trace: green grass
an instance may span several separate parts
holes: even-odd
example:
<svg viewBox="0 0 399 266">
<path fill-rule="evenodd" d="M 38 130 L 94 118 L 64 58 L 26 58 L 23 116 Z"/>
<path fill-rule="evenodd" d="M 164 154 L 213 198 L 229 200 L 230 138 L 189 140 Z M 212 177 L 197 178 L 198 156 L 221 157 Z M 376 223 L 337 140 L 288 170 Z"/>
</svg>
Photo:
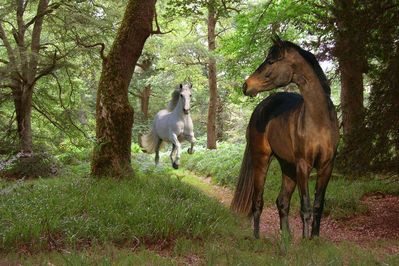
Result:
<svg viewBox="0 0 399 266">
<path fill-rule="evenodd" d="M 75 250 L 59 252 L 57 251 L 36 253 L 28 256 L 14 253 L 6 255 L 2 258 L 0 258 L 0 265 L 78 265 L 175 265 L 180 262 L 176 258 L 161 256 L 157 252 L 144 249 L 141 249 L 134 251 L 124 248 L 120 248 L 110 245 L 105 246 L 97 246 L 82 250 Z"/>
<path fill-rule="evenodd" d="M 119 180 L 107 179 L 96 180 L 91 178 L 71 177 L 66 177 L 23 182 L 17 186 L 13 185 L 7 187 L 12 189 L 0 196 L 0 250 L 5 251 L 24 249 L 32 251 L 47 249 L 67 247 L 71 248 L 96 244 L 113 243 L 121 246 L 137 239 L 141 242 L 156 242 L 160 239 L 173 239 L 181 237 L 196 238 L 206 238 L 211 235 L 225 234 L 229 232 L 229 226 L 236 223 L 234 217 L 216 201 L 203 196 L 198 190 L 174 178 L 170 178 L 165 170 L 154 169 L 143 172 L 139 172 L 135 178 Z"/>
<path fill-rule="evenodd" d="M 298 244 L 282 244 L 278 239 L 266 239 L 256 240 L 252 238 L 246 238 L 239 234 L 234 234 L 234 236 L 228 237 L 211 238 L 206 241 L 201 241 L 181 238 L 176 241 L 174 247 L 167 251 L 159 252 L 142 248 L 134 251 L 126 248 L 119 248 L 112 245 L 95 246 L 87 249 L 57 252 L 41 252 L 27 256 L 15 253 L 6 255 L 0 260 L 0 264 L 13 265 L 21 264 L 26 265 L 67 265 L 182 265 L 186 264 L 203 265 L 399 265 L 399 256 L 383 254 L 373 250 L 365 249 L 351 243 L 334 244 L 322 239 L 315 239 L 311 241 L 303 241 Z"/>
<path fill-rule="evenodd" d="M 389 179 L 382 179 L 376 176 L 360 179 L 347 179 L 335 171 L 328 186 L 326 197 L 325 212 L 336 218 L 343 217 L 353 214 L 363 212 L 367 210 L 365 206 L 361 203 L 361 198 L 365 195 L 380 192 L 386 194 L 394 194 L 399 195 L 399 187 L 396 183 Z M 195 154 L 191 155 L 183 153 L 182 160 L 182 166 L 202 176 L 211 176 L 214 183 L 234 189 L 237 181 L 244 149 L 244 145 L 240 144 L 220 143 L 217 150 L 208 150 L 199 148 Z M 269 168 L 266 179 L 264 197 L 266 205 L 274 205 L 281 186 L 281 171 L 277 161 L 274 159 Z M 293 212 L 299 209 L 299 203 L 298 194 L 296 191 L 292 198 L 292 204 Z M 315 184 L 315 173 L 312 173 L 309 188 L 313 197 Z"/>
<path fill-rule="evenodd" d="M 201 182 L 198 178 L 183 169 L 175 171 L 166 163 L 159 167 L 153 166 L 153 158 L 140 153 L 135 159 L 136 177 L 119 180 L 87 178 L 88 165 L 75 166 L 56 178 L 25 181 L 0 181 L 0 264 L 45 265 L 126 265 L 180 265 L 184 264 L 229 265 L 369 265 L 381 264 L 397 265 L 399 260 L 398 256 L 389 255 L 378 249 L 362 248 L 352 243 L 335 244 L 323 239 L 290 243 L 277 238 L 263 238 L 256 241 L 252 236 L 250 222 L 235 215 L 215 200 L 210 197 L 212 186 Z M 329 194 L 334 194 L 333 201 L 344 202 L 336 199 L 354 190 L 354 199 L 366 191 L 381 190 L 395 192 L 395 188 L 388 184 L 384 187 L 377 181 L 362 181 L 361 186 L 357 182 L 338 179 Z M 277 176 L 269 179 L 267 186 L 278 188 L 280 180 Z M 270 205 L 274 195 L 266 192 Z M 168 242 L 165 248 L 160 250 L 160 243 Z M 390 244 L 383 241 L 378 245 L 385 246 Z"/>
</svg>

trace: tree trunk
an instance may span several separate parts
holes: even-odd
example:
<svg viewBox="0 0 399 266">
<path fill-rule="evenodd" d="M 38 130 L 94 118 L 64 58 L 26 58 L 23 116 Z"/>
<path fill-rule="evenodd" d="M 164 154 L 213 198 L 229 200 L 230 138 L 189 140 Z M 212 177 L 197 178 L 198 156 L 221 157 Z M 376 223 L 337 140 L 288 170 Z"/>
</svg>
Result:
<svg viewBox="0 0 399 266">
<path fill-rule="evenodd" d="M 141 104 L 141 111 L 143 115 L 143 119 L 146 120 L 148 120 L 149 112 L 149 101 L 151 93 L 151 85 L 146 85 L 144 89 L 141 94 L 140 100 Z"/>
<path fill-rule="evenodd" d="M 339 67 L 341 74 L 341 96 L 340 94 L 342 117 L 342 123 L 345 143 L 350 143 L 352 142 L 351 138 L 354 137 L 354 130 L 359 130 L 364 118 L 363 91 L 364 90 L 363 83 L 363 74 L 362 69 L 358 66 L 358 62 L 356 62 L 356 59 L 352 60 L 338 58 L 339 63 Z"/>
<path fill-rule="evenodd" d="M 216 73 L 217 75 L 216 65 L 216 61 L 214 57 L 213 53 L 216 47 L 215 41 L 216 37 L 215 31 L 216 25 L 216 14 L 214 6 L 211 2 L 208 6 L 208 49 L 209 53 L 208 66 L 208 73 L 209 95 L 208 115 L 207 130 L 207 149 L 217 149 L 216 141 L 217 139 L 216 124 L 217 97 L 217 80 Z"/>
<path fill-rule="evenodd" d="M 32 138 L 31 119 L 32 103 L 32 94 L 33 90 L 21 84 L 17 89 L 13 89 L 14 107 L 15 107 L 17 123 L 17 129 L 18 135 L 20 142 L 20 151 L 26 153 L 32 153 L 33 149 Z"/>
<path fill-rule="evenodd" d="M 133 109 L 130 105 L 128 99 L 128 88 L 136 63 L 142 52 L 143 47 L 146 40 L 152 32 L 152 23 L 154 16 L 156 0 L 139 1 L 137 0 L 130 0 L 127 5 L 123 20 L 117 34 L 108 56 L 103 62 L 103 66 L 98 89 L 96 111 L 96 132 L 97 144 L 94 149 L 92 163 L 92 174 L 96 176 L 109 176 L 118 177 L 132 172 L 131 163 L 131 140 L 133 120 Z"/>
<path fill-rule="evenodd" d="M 337 58 L 339 63 L 339 68 L 341 75 L 341 102 L 342 120 L 344 139 L 346 150 L 351 149 L 350 145 L 356 143 L 356 132 L 362 132 L 361 126 L 363 126 L 364 116 L 363 91 L 364 91 L 363 80 L 363 74 L 367 68 L 367 63 L 365 53 L 365 48 L 366 36 L 362 31 L 358 31 L 358 27 L 361 23 L 358 8 L 353 0 L 335 0 L 336 9 L 335 13 L 337 29 L 335 34 L 336 44 L 334 50 L 334 54 Z"/>
</svg>

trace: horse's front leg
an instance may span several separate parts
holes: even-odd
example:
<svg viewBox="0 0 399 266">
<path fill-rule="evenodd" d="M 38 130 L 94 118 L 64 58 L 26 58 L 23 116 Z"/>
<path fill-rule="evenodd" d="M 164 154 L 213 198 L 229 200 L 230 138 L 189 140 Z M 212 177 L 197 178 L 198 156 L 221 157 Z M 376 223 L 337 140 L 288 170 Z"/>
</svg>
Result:
<svg viewBox="0 0 399 266">
<path fill-rule="evenodd" d="M 176 150 L 176 145 L 172 143 L 172 150 L 170 154 L 170 158 L 173 165 L 174 162 L 174 157 Z"/>
<path fill-rule="evenodd" d="M 172 159 L 172 165 L 174 169 L 178 169 L 179 168 L 181 152 L 181 146 L 180 142 L 179 142 L 176 134 L 172 134 L 171 139 L 172 145 L 173 143 L 175 150 L 176 148 L 176 156 L 174 160 L 173 161 L 173 157 L 171 155 Z"/>
</svg>

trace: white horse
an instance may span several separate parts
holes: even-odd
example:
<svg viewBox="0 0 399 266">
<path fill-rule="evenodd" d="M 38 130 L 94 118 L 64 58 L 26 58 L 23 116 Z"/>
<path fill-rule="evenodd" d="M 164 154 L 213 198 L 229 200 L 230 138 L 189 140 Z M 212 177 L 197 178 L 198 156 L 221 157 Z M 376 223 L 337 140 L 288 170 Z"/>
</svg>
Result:
<svg viewBox="0 0 399 266">
<path fill-rule="evenodd" d="M 195 140 L 192 120 L 189 113 L 192 90 L 192 85 L 184 85 L 180 84 L 178 88 L 172 93 L 172 98 L 167 109 L 161 110 L 156 114 L 151 132 L 141 137 L 141 145 L 145 152 L 150 153 L 155 152 L 155 163 L 159 164 L 159 151 L 166 141 L 167 142 L 172 143 L 172 150 L 170 156 L 173 168 L 178 169 L 180 163 L 181 149 L 181 141 L 186 140 L 190 142 L 191 146 L 188 150 L 189 155 L 193 153 Z"/>
</svg>

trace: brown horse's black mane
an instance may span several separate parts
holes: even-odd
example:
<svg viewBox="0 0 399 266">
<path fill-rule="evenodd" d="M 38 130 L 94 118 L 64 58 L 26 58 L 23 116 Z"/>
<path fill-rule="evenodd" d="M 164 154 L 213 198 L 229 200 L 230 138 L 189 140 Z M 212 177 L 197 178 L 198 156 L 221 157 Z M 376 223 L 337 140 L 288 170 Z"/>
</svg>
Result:
<svg viewBox="0 0 399 266">
<path fill-rule="evenodd" d="M 278 43 L 273 45 L 270 49 L 267 57 L 265 61 L 258 67 L 257 71 L 262 69 L 266 64 L 269 64 L 280 59 L 284 51 L 291 48 L 296 50 L 309 64 L 313 69 L 318 77 L 325 93 L 330 97 L 331 91 L 328 80 L 318 62 L 315 56 L 310 52 L 303 49 L 297 45 L 289 41 L 279 41 Z"/>
<path fill-rule="evenodd" d="M 296 93 L 284 92 L 278 92 L 272 94 L 257 105 L 252 115 L 250 120 L 250 124 L 254 124 L 258 132 L 264 133 L 267 125 L 271 119 L 272 119 L 298 107 L 303 103 L 303 99 L 301 95 Z"/>
</svg>

